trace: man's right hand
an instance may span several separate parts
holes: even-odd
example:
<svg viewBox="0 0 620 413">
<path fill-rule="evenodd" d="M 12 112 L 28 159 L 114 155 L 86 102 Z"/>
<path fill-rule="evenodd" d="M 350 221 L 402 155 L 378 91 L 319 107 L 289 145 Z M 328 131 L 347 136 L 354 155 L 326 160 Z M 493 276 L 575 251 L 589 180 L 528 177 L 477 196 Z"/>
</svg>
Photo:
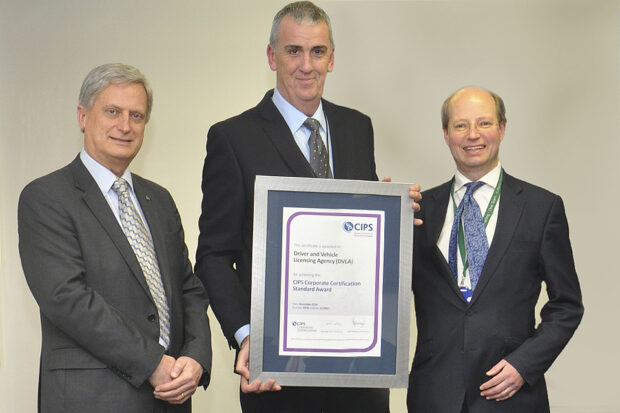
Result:
<svg viewBox="0 0 620 413">
<path fill-rule="evenodd" d="M 273 378 L 263 383 L 259 380 L 256 380 L 250 384 L 249 381 L 250 377 L 249 366 L 249 344 L 250 337 L 248 336 L 243 341 L 237 358 L 236 371 L 241 377 L 240 383 L 241 391 L 244 393 L 261 393 L 267 391 L 277 391 L 281 390 L 281 386 L 277 384 Z"/>
<path fill-rule="evenodd" d="M 149 382 L 154 388 L 161 384 L 167 383 L 172 380 L 171 376 L 171 372 L 176 360 L 175 358 L 164 354 L 158 366 L 149 378 Z"/>
</svg>

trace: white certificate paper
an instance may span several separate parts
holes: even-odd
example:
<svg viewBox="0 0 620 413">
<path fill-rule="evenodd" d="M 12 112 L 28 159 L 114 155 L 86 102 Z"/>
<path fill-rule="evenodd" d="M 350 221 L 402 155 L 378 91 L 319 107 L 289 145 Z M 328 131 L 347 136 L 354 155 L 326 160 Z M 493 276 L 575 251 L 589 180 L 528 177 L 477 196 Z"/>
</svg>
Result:
<svg viewBox="0 0 620 413">
<path fill-rule="evenodd" d="M 369 210 L 299 208 L 284 207 L 283 211 L 282 260 L 279 355 L 291 356 L 381 357 L 381 326 L 382 304 L 384 229 L 384 211 Z"/>
</svg>

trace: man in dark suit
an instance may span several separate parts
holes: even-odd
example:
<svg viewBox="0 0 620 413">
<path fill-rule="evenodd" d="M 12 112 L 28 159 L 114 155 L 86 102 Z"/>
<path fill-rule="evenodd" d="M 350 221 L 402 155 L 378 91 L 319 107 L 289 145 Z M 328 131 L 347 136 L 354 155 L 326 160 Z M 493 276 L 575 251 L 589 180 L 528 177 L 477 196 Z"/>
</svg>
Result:
<svg viewBox="0 0 620 413">
<path fill-rule="evenodd" d="M 418 333 L 417 347 L 410 376 L 407 404 L 410 412 L 474 413 L 497 412 L 550 412 L 544 374 L 570 339 L 581 320 L 583 309 L 579 284 L 575 270 L 563 202 L 559 196 L 506 174 L 499 163 L 498 155 L 506 124 L 504 103 L 498 95 L 479 88 L 465 88 L 456 92 L 445 101 L 442 110 L 444 136 L 457 166 L 456 175 L 450 182 L 424 192 L 419 216 L 426 222 L 415 235 L 413 282 Z M 535 308 L 544 281 L 549 300 L 540 312 L 541 322 L 535 326 Z"/>
<path fill-rule="evenodd" d="M 334 46 L 329 19 L 325 12 L 310 2 L 299 2 L 286 5 L 274 18 L 267 53 L 270 68 L 276 72 L 276 89 L 269 91 L 257 106 L 237 116 L 214 125 L 209 129 L 202 187 L 203 198 L 196 266 L 196 273 L 206 286 L 214 312 L 230 345 L 239 351 L 235 369 L 241 376 L 241 404 L 244 412 L 348 412 L 386 412 L 390 409 L 388 389 L 313 388 L 288 387 L 282 389 L 272 380 L 248 383 L 249 337 L 254 184 L 256 175 L 303 177 L 323 177 L 340 179 L 377 180 L 374 156 L 373 131 L 370 119 L 360 112 L 333 104 L 321 98 L 327 73 L 332 70 L 334 62 Z M 309 117 L 317 125 L 316 133 L 306 124 Z M 411 195 L 415 200 L 419 195 L 419 187 L 413 186 Z M 324 157 L 317 162 L 316 153 Z"/>
<path fill-rule="evenodd" d="M 199 384 L 207 386 L 210 376 L 211 356 L 209 323 L 206 314 L 208 300 L 201 282 L 193 273 L 187 254 L 180 218 L 171 195 L 163 188 L 130 172 L 128 167 L 140 148 L 152 105 L 152 93 L 146 79 L 136 68 L 121 64 L 108 64 L 92 69 L 82 84 L 78 108 L 78 122 L 84 134 L 84 149 L 70 164 L 29 184 L 22 192 L 19 203 L 19 248 L 25 276 L 40 309 L 42 332 L 39 399 L 39 411 L 47 413 L 116 412 L 191 412 L 190 398 Z"/>
</svg>

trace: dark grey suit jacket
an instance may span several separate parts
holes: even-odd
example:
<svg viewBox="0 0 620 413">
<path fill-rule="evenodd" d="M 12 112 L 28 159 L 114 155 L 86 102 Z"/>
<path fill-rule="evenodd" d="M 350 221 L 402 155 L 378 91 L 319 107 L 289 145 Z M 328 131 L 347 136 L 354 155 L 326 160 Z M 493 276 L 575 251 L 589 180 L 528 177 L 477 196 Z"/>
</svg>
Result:
<svg viewBox="0 0 620 413">
<path fill-rule="evenodd" d="M 42 332 L 42 346 L 40 372 L 40 412 L 153 412 L 156 406 L 165 412 L 190 412 L 190 402 L 177 407 L 154 400 L 148 379 L 165 353 L 159 342 L 159 326 L 156 308 L 138 262 L 118 222 L 96 183 L 78 156 L 70 165 L 28 184 L 21 194 L 18 211 L 19 225 L 19 249 L 26 279 L 40 308 Z M 171 328 L 169 354 L 175 357 L 188 356 L 199 362 L 206 370 L 200 383 L 206 386 L 209 382 L 211 362 L 210 333 L 206 310 L 208 302 L 203 286 L 193 273 L 187 254 L 180 218 L 170 194 L 164 188 L 133 174 L 134 188 L 152 235 L 170 310 Z"/>
<path fill-rule="evenodd" d="M 200 228 L 195 271 L 207 288 L 213 310 L 231 346 L 239 347 L 234 338 L 234 332 L 250 321 L 251 263 L 253 216 L 254 184 L 256 175 L 303 177 L 313 177 L 312 169 L 297 145 L 286 122 L 272 101 L 272 89 L 257 106 L 237 116 L 216 124 L 210 128 L 207 141 L 207 154 L 204 165 L 202 188 L 203 193 L 202 212 L 199 223 Z M 323 100 L 323 109 L 329 123 L 335 179 L 377 180 L 375 166 L 373 132 L 370 118 L 357 111 L 336 105 Z"/>
<path fill-rule="evenodd" d="M 504 174 L 496 229 L 480 279 L 469 306 L 462 296 L 447 262 L 436 244 L 445 220 L 452 181 L 424 192 L 418 217 L 424 219 L 424 225 L 417 228 L 414 240 L 414 256 L 413 285 L 418 333 L 417 346 L 411 373 L 407 401 L 410 412 L 460 413 L 465 399 L 470 413 L 499 412 L 530 413 L 550 411 L 544 374 L 570 339 L 582 318 L 583 309 L 579 284 L 575 270 L 566 217 L 561 198 L 545 190 Z M 511 398 L 502 402 L 488 401 L 479 395 L 479 386 L 490 378 L 484 373 L 504 358 L 517 369 L 525 381 L 524 386 Z M 535 326 L 535 308 L 544 281 L 549 299 L 541 312 L 541 324 Z"/>
</svg>

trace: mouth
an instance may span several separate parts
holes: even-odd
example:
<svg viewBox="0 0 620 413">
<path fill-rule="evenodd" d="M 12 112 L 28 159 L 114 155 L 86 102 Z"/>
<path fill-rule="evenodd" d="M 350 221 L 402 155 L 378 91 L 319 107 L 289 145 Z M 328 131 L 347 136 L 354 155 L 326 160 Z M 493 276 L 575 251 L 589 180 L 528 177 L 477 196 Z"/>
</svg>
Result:
<svg viewBox="0 0 620 413">
<path fill-rule="evenodd" d="M 463 148 L 466 152 L 470 152 L 474 151 L 483 150 L 485 147 L 485 145 L 477 145 L 475 146 L 467 146 Z"/>
<path fill-rule="evenodd" d="M 127 145 L 131 143 L 133 141 L 129 139 L 117 138 L 110 136 L 109 138 L 116 143 L 123 144 L 123 145 Z"/>
</svg>

